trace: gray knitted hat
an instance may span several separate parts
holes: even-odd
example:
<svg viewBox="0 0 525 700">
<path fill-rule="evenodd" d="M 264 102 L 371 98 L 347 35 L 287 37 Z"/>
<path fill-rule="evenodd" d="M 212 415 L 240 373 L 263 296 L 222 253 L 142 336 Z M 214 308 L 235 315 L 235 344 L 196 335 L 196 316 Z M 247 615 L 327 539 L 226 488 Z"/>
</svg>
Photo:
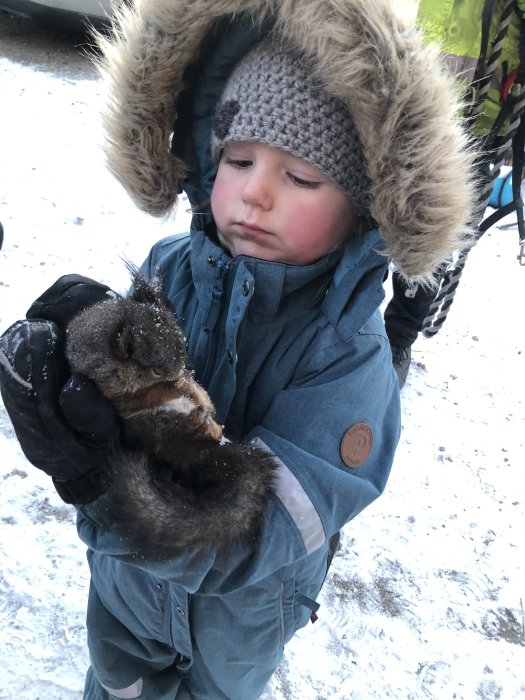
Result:
<svg viewBox="0 0 525 700">
<path fill-rule="evenodd" d="M 238 63 L 227 82 L 215 112 L 212 135 L 212 155 L 218 161 L 223 147 L 230 142 L 256 141 L 280 148 L 307 161 L 321 170 L 364 211 L 368 211 L 370 182 L 359 135 L 349 112 L 339 100 L 329 94 L 316 84 L 306 60 L 291 52 L 267 41 L 259 44 Z"/>
</svg>

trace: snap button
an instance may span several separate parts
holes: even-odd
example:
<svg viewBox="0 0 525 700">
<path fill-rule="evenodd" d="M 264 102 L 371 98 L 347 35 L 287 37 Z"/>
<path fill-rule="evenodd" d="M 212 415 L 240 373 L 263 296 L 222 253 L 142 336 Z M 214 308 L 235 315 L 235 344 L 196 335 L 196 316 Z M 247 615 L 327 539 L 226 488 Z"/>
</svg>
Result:
<svg viewBox="0 0 525 700">
<path fill-rule="evenodd" d="M 179 605 L 177 605 L 177 611 L 179 614 L 184 615 L 185 613 L 184 609 Z"/>
<path fill-rule="evenodd" d="M 250 285 L 248 281 L 246 279 L 243 283 L 242 288 L 242 293 L 244 296 L 248 296 L 250 292 Z"/>
<path fill-rule="evenodd" d="M 228 349 L 227 354 L 228 363 L 233 364 L 234 358 L 233 359 L 233 354 L 230 349 L 229 351 Z"/>
<path fill-rule="evenodd" d="M 208 265 L 211 267 L 215 267 L 217 263 L 216 257 L 213 255 L 209 255 L 208 260 Z"/>
</svg>

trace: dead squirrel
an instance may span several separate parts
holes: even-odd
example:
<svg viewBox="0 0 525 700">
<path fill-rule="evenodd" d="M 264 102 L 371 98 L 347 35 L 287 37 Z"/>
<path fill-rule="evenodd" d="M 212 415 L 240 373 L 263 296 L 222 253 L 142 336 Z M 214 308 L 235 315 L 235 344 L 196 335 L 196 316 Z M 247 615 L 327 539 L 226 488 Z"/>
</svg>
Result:
<svg viewBox="0 0 525 700">
<path fill-rule="evenodd" d="M 101 507 L 108 521 L 124 527 L 126 537 L 143 556 L 165 558 L 190 548 L 201 551 L 213 546 L 223 550 L 240 536 L 257 534 L 265 504 L 271 494 L 275 464 L 267 452 L 256 447 L 223 439 L 221 427 L 214 420 L 214 408 L 206 392 L 194 380 L 187 368 L 185 339 L 158 281 L 149 282 L 132 267 L 133 292 L 128 298 L 120 295 L 89 307 L 73 318 L 67 327 L 66 355 L 72 371 L 89 377 L 113 404 L 122 421 L 126 449 L 116 451 L 113 460 L 114 479 Z"/>
</svg>

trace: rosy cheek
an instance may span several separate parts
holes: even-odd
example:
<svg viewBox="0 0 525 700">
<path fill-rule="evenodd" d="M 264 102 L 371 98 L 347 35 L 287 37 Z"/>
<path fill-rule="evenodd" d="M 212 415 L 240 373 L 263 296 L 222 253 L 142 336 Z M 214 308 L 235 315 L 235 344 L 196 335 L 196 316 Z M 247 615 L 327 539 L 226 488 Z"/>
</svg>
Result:
<svg viewBox="0 0 525 700">
<path fill-rule="evenodd" d="M 218 226 L 220 221 L 218 220 L 222 218 L 222 214 L 224 207 L 224 198 L 221 183 L 217 180 L 214 185 L 211 196 L 211 204 L 212 214 Z"/>
<path fill-rule="evenodd" d="M 289 223 L 293 223 L 295 229 L 301 237 L 308 240 L 310 244 L 315 244 L 322 241 L 324 237 L 324 228 L 326 224 L 322 212 L 317 208 L 312 208 L 305 210 L 299 210 L 297 216 Z"/>
<path fill-rule="evenodd" d="M 218 172 L 212 189 L 211 198 L 211 206 L 213 215 L 218 226 L 220 221 L 222 221 L 227 214 L 232 202 L 234 193 L 234 188 L 231 179 L 228 175 L 228 171 L 219 165 Z"/>
</svg>

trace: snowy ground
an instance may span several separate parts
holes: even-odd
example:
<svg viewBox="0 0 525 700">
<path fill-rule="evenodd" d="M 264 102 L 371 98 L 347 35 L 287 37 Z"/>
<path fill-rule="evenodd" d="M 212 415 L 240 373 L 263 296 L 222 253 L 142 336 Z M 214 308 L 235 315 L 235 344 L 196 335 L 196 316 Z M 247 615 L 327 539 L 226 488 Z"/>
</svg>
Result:
<svg viewBox="0 0 525 700">
<path fill-rule="evenodd" d="M 403 393 L 403 434 L 388 489 L 383 497 L 349 525 L 321 596 L 318 622 L 302 631 L 288 646 L 284 661 L 264 696 L 265 700 L 500 699 L 525 698 L 524 566 L 525 454 L 523 291 L 525 287 L 525 269 L 517 264 L 517 230 L 494 230 L 472 252 L 445 328 L 432 340 L 419 339 L 413 350 L 414 363 Z M 5 243 L 0 255 L 0 331 L 24 314 L 30 302 L 61 274 L 79 271 L 123 291 L 128 283 L 120 255 L 140 262 L 155 239 L 184 227 L 187 217 L 182 208 L 176 222 L 158 223 L 140 214 L 106 171 L 98 148 L 99 132 L 97 113 L 102 87 L 65 40 L 43 60 L 34 58 L 34 36 L 17 42 L 17 52 L 9 51 L 0 31 L 0 79 L 2 99 L 0 143 L 0 218 L 5 228 Z M 26 463 L 0 406 L 0 700 L 80 700 L 87 659 L 84 623 L 88 578 L 83 546 L 76 537 L 73 509 L 60 501 L 47 477 Z"/>
</svg>

